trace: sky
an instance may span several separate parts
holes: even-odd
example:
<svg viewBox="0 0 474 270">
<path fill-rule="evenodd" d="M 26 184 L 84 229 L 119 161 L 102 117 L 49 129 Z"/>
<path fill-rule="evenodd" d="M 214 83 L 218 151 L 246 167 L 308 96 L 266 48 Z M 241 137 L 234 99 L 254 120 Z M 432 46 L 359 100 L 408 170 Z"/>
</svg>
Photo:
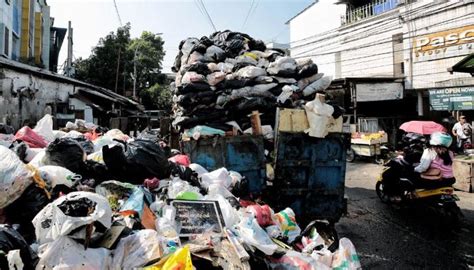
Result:
<svg viewBox="0 0 474 270">
<path fill-rule="evenodd" d="M 99 39 L 120 27 L 119 15 L 123 24 L 131 22 L 131 38 L 140 36 L 142 31 L 150 31 L 156 33 L 161 33 L 165 42 L 164 46 L 166 53 L 163 63 L 163 72 L 170 72 L 178 49 L 179 42 L 188 37 L 200 37 L 204 35 L 208 36 L 214 32 L 209 19 L 198 7 L 198 0 L 116 0 L 119 17 L 118 17 L 113 0 L 46 0 L 51 9 L 51 17 L 55 17 L 54 26 L 67 28 L 68 21 L 72 21 L 73 33 L 73 52 L 74 58 L 87 58 L 90 54 L 93 47 L 97 45 Z M 217 30 L 227 30 L 244 32 L 255 38 L 268 42 L 288 43 L 289 39 L 288 26 L 284 24 L 291 18 L 315 0 L 202 0 Z M 67 53 L 67 39 L 65 39 L 60 53 L 59 66 L 64 63 Z"/>
</svg>

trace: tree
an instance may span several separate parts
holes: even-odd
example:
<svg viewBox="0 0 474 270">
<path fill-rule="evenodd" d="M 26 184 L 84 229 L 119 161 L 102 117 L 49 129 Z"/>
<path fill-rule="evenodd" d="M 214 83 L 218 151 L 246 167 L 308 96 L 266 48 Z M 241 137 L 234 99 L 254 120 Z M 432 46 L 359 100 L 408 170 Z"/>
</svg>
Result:
<svg viewBox="0 0 474 270">
<path fill-rule="evenodd" d="M 91 54 L 87 59 L 79 58 L 73 64 L 76 70 L 75 78 L 93 84 L 98 85 L 111 90 L 115 90 L 117 84 L 117 92 L 124 95 L 126 91 L 132 91 L 135 74 L 134 67 L 136 67 L 136 85 L 137 95 L 141 97 L 142 102 L 146 109 L 156 109 L 171 110 L 171 93 L 168 86 L 162 86 L 168 83 L 166 76 L 161 73 L 163 57 L 165 53 L 163 49 L 164 42 L 159 35 L 148 31 L 143 31 L 140 37 L 132 39 L 130 37 L 130 22 L 124 26 L 118 28 L 116 32 L 112 32 L 100 39 L 97 45 L 93 49 Z M 118 81 L 117 78 L 117 63 L 119 63 L 118 68 Z"/>
<path fill-rule="evenodd" d="M 159 84 L 155 84 L 148 88 L 141 91 L 140 95 L 142 103 L 147 109 L 156 110 L 164 110 L 170 113 L 171 109 L 172 99 L 172 94 L 168 86 L 164 86 Z"/>
<path fill-rule="evenodd" d="M 164 77 L 160 76 L 162 67 L 161 64 L 165 53 L 163 49 L 164 42 L 159 35 L 144 30 L 140 37 L 132 40 L 128 48 L 129 52 L 134 55 L 134 64 L 136 64 L 137 88 L 141 89 L 149 85 L 153 85 L 157 83 L 165 83 Z"/>
</svg>

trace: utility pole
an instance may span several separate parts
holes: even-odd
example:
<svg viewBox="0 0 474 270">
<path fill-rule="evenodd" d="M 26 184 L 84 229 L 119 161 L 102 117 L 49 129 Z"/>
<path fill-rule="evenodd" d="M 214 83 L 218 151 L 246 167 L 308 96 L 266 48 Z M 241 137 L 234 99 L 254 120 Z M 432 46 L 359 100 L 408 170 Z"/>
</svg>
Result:
<svg viewBox="0 0 474 270">
<path fill-rule="evenodd" d="M 137 66 L 136 64 L 137 60 L 137 56 L 138 46 L 137 46 L 134 53 L 134 61 L 133 59 L 134 65 L 133 82 L 133 98 L 136 99 L 136 91 L 137 75 Z"/>
<path fill-rule="evenodd" d="M 118 54 L 117 65 L 116 72 L 115 89 L 115 93 L 117 93 L 118 81 L 119 75 L 120 59 L 121 53 L 121 49 L 119 46 Z"/>
<path fill-rule="evenodd" d="M 72 77 L 72 68 L 73 48 L 73 30 L 71 26 L 71 21 L 69 21 L 68 24 L 68 43 L 67 60 L 66 64 L 65 75 L 68 77 Z"/>
</svg>

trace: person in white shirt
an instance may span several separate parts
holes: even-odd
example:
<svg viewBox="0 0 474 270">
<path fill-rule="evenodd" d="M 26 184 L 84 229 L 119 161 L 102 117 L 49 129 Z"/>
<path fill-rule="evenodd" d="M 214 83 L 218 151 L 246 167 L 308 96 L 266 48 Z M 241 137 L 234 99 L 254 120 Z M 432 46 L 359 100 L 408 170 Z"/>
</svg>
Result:
<svg viewBox="0 0 474 270">
<path fill-rule="evenodd" d="M 457 138 L 457 146 L 458 150 L 462 151 L 463 145 L 469 138 L 468 135 L 470 136 L 472 129 L 471 125 L 470 124 L 466 122 L 466 117 L 462 115 L 459 119 L 459 123 L 458 121 L 454 126 L 452 130 L 452 134 Z"/>
</svg>

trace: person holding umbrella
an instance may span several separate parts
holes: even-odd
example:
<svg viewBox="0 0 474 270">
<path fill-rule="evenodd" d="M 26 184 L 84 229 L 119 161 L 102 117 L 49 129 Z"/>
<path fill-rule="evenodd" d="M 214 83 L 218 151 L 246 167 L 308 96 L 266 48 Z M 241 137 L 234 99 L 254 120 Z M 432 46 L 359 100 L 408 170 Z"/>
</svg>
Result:
<svg viewBox="0 0 474 270">
<path fill-rule="evenodd" d="M 452 134 L 456 137 L 457 141 L 457 150 L 460 152 L 464 151 L 463 150 L 463 145 L 470 139 L 469 137 L 472 131 L 472 126 L 468 123 L 466 121 L 466 117 L 464 116 L 460 116 L 459 121 L 454 126 L 452 130 Z"/>
</svg>

